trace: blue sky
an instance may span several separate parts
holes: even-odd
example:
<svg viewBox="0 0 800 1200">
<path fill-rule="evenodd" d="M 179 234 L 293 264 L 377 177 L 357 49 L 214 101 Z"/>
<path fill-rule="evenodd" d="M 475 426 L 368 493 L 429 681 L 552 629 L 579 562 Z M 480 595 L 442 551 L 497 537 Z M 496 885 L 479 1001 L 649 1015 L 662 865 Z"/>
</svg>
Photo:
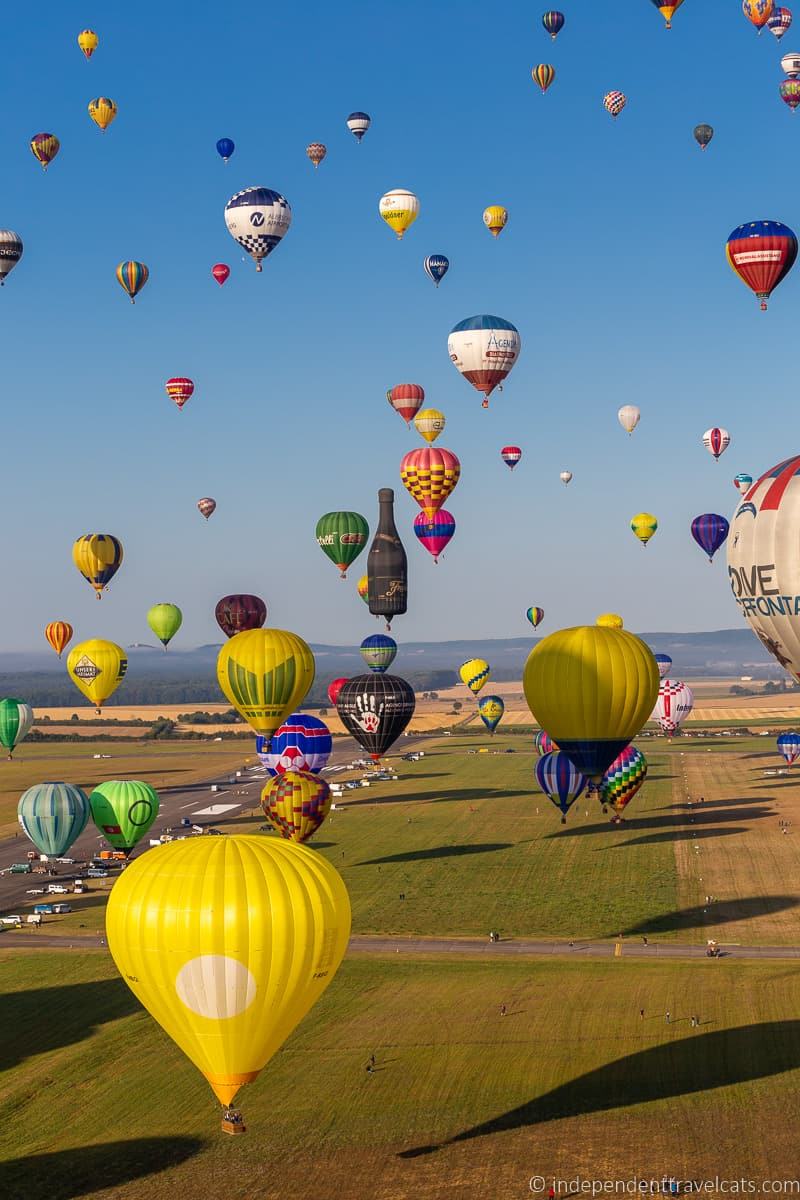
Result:
<svg viewBox="0 0 800 1200">
<path fill-rule="evenodd" d="M 21 234 L 26 254 L 0 294 L 3 345 L 5 586 L 0 594 L 4 649 L 40 648 L 46 620 L 67 618 L 78 635 L 151 642 L 144 615 L 154 601 L 174 601 L 185 613 L 176 648 L 218 638 L 213 604 L 225 592 L 254 590 L 266 599 L 272 623 L 322 642 L 357 642 L 378 627 L 354 592 L 367 556 L 356 562 L 346 585 L 313 541 L 316 519 L 328 509 L 354 508 L 374 522 L 378 487 L 393 486 L 410 564 L 410 613 L 395 623 L 397 639 L 525 635 L 528 604 L 546 608 L 544 632 L 616 609 L 631 628 L 693 630 L 737 625 L 722 552 L 712 568 L 691 540 L 688 525 L 699 512 L 733 510 L 735 472 L 757 473 L 795 451 L 791 362 L 800 293 L 800 267 L 778 288 L 767 315 L 725 264 L 724 243 L 734 225 L 766 216 L 800 228 L 794 173 L 800 124 L 778 98 L 780 56 L 795 43 L 754 33 L 734 0 L 686 0 L 669 34 L 650 0 L 601 5 L 565 0 L 566 27 L 554 45 L 539 24 L 544 5 L 409 0 L 399 9 L 367 3 L 306 4 L 301 24 L 288 5 L 228 19 L 210 4 L 96 6 L 48 2 L 14 15 L 14 54 L 5 56 L 0 128 L 4 167 L 0 224 Z M 461 457 L 463 476 L 449 503 L 459 529 L 438 567 L 416 542 L 410 527 L 418 508 L 399 484 L 398 461 L 420 441 L 386 405 L 385 390 L 398 382 L 419 382 L 449 422 L 439 442 Z M 446 335 L 456 322 L 477 312 L 494 312 L 516 323 L 524 342 L 520 362 L 487 413 L 448 360 Z M 254 183 L 281 191 L 293 208 L 293 228 L 258 276 L 226 232 L 222 210 L 230 194 Z M 89 529 L 115 533 L 125 545 L 126 561 L 101 605 L 71 565 L 71 542 Z M 421 217 L 400 244 L 376 215 L 379 196 L 397 185 L 418 193 Z M 152 277 L 133 308 L 116 282 L 113 268 L 128 257 L 147 262 Z M 62 151 L 45 176 L 27 146 L 40 130 L 58 134 Z M 116 99 L 120 115 L 105 136 L 88 119 L 86 103 L 100 93 Z M 165 398 L 164 380 L 183 373 L 195 379 L 196 394 L 181 414 Z M 703 449 L 700 435 L 713 423 L 728 427 L 734 441 L 718 466 Z M 656 513 L 662 526 L 645 552 L 627 526 L 640 509 Z M 448 254 L 452 268 L 438 292 L 423 273 L 422 258 L 433 251 Z M 509 208 L 509 225 L 496 243 L 480 219 L 489 202 Z M 344 126 L 351 109 L 368 110 L 374 123 L 360 147 Z M 616 423 L 620 404 L 639 403 L 643 422 L 630 440 Z M 536 62 L 552 62 L 558 77 L 544 98 L 529 78 Z M 86 63 L 74 39 L 86 25 L 99 32 L 100 48 Z M 628 94 L 628 108 L 614 124 L 601 99 L 613 88 Z M 525 457 L 512 475 L 498 457 L 506 442 L 522 445 Z M 703 155 L 691 137 L 701 120 L 713 124 L 717 137 Z M 327 143 L 328 157 L 316 173 L 304 154 L 313 139 Z M 208 274 L 216 260 L 230 263 L 232 278 L 220 289 Z M 194 506 L 207 493 L 220 505 L 207 525 Z M 213 148 L 223 134 L 237 143 L 227 166 Z M 557 478 L 564 467 L 575 473 L 569 490 Z"/>
</svg>

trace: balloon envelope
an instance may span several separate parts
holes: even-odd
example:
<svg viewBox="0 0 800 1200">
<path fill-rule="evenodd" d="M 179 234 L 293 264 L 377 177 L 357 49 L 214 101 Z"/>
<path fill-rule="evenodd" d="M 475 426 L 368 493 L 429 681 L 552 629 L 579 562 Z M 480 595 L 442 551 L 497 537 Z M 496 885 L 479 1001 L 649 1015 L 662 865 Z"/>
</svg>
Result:
<svg viewBox="0 0 800 1200">
<path fill-rule="evenodd" d="M 451 540 L 456 530 L 456 523 L 454 517 L 445 508 L 441 508 L 431 517 L 422 512 L 415 517 L 413 525 L 415 535 L 420 543 L 433 557 L 435 562 Z"/>
<path fill-rule="evenodd" d="M 281 241 L 291 225 L 292 211 L 288 201 L 280 194 L 266 187 L 250 187 L 238 192 L 227 202 L 224 213 L 226 226 L 233 239 L 254 259 L 258 273 L 262 270 L 262 261 L 271 254 Z"/>
<path fill-rule="evenodd" d="M 729 530 L 729 524 L 726 518 L 718 514 L 708 513 L 697 516 L 691 523 L 691 534 L 696 543 L 707 555 L 710 561 L 726 540 Z"/>
<path fill-rule="evenodd" d="M 52 857 L 62 856 L 77 839 L 85 828 L 90 814 L 89 799 L 81 788 L 65 782 L 46 782 L 29 787 L 21 796 L 18 805 L 18 819 L 23 831 L 40 853 Z"/>
<path fill-rule="evenodd" d="M 562 823 L 566 822 L 566 816 L 570 808 L 583 792 L 589 781 L 574 765 L 567 755 L 558 751 L 548 751 L 534 763 L 534 776 L 540 789 L 562 814 Z"/>
<path fill-rule="evenodd" d="M 182 621 L 182 614 L 178 606 L 170 603 L 159 603 L 150 608 L 147 615 L 147 621 L 150 628 L 166 648 L 169 643 L 181 627 Z"/>
<path fill-rule="evenodd" d="M 102 639 L 90 639 L 73 647 L 67 658 L 67 672 L 75 685 L 94 705 L 99 714 L 104 702 L 110 697 L 124 677 L 127 669 L 127 658 L 122 648 L 115 643 Z"/>
<path fill-rule="evenodd" d="M 533 628 L 537 628 L 544 618 L 544 610 L 539 607 L 530 607 L 527 611 L 526 615 Z"/>
<path fill-rule="evenodd" d="M 315 537 L 324 554 L 338 567 L 342 579 L 346 578 L 346 571 L 365 548 L 369 534 L 369 528 L 366 520 L 360 513 L 349 511 L 340 511 L 325 513 L 317 522 Z"/>
<path fill-rule="evenodd" d="M 217 141 L 216 146 L 217 153 L 227 162 L 234 152 L 235 148 L 235 144 L 231 138 L 222 138 Z"/>
<path fill-rule="evenodd" d="M 478 694 L 489 680 L 491 672 L 489 663 L 479 658 L 474 658 L 464 662 L 459 669 L 459 674 L 462 681 L 471 691 L 474 695 Z"/>
<path fill-rule="evenodd" d="M 403 458 L 400 465 L 401 480 L 409 493 L 422 509 L 426 517 L 432 518 L 445 503 L 457 484 L 461 473 L 460 461 L 454 453 L 437 446 L 428 446 L 408 452 Z"/>
<path fill-rule="evenodd" d="M 0 701 L 0 743 L 8 752 L 8 758 L 11 759 L 15 748 L 27 735 L 34 722 L 34 712 L 30 705 L 25 702 L 15 698 L 5 698 Z"/>
<path fill-rule="evenodd" d="M 639 407 L 632 405 L 623 405 L 618 412 L 618 420 L 623 429 L 630 435 L 638 425 L 641 415 Z"/>
<path fill-rule="evenodd" d="M 778 749 L 785 759 L 788 765 L 792 765 L 800 755 L 800 735 L 795 732 L 786 732 L 779 735 L 776 742 Z"/>
<path fill-rule="evenodd" d="M 739 226 L 731 233 L 726 246 L 727 259 L 732 269 L 761 302 L 761 309 L 766 310 L 768 300 L 772 292 L 790 271 L 797 257 L 798 245 L 796 235 L 788 226 L 776 221 L 756 221 Z"/>
<path fill-rule="evenodd" d="M 221 598 L 215 608 L 215 618 L 222 631 L 229 638 L 238 633 L 263 627 L 267 617 L 267 606 L 261 598 L 252 594 L 231 594 Z"/>
<path fill-rule="evenodd" d="M 224 285 L 230 274 L 230 268 L 226 265 L 228 264 L 218 263 L 212 267 L 211 271 L 212 275 L 220 286 Z"/>
<path fill-rule="evenodd" d="M 89 533 L 77 539 L 73 545 L 72 554 L 74 564 L 83 577 L 94 589 L 99 600 L 102 592 L 115 575 L 122 563 L 124 554 L 121 542 L 114 535 L 99 533 Z"/>
<path fill-rule="evenodd" d="M 657 698 L 652 716 L 658 723 L 663 733 L 670 737 L 676 733 L 685 719 L 690 715 L 693 707 L 693 695 L 690 688 L 683 681 L 665 678 L 660 681 Z"/>
<path fill-rule="evenodd" d="M 318 774 L 327 765 L 332 749 L 332 737 L 327 725 L 320 719 L 310 714 L 295 712 L 288 717 L 267 742 L 261 735 L 257 739 L 257 752 L 270 775 L 280 775 L 289 770 L 307 771 Z M 332 683 L 327 690 L 333 704 L 336 698 L 331 698 Z"/>
<path fill-rule="evenodd" d="M 625 748 L 604 773 L 599 785 L 600 798 L 604 804 L 610 806 L 619 817 L 626 807 L 638 792 L 644 783 L 648 772 L 648 765 L 644 754 L 632 745 Z"/>
<path fill-rule="evenodd" d="M 60 658 L 63 650 L 72 638 L 74 631 L 72 626 L 68 622 L 62 621 L 55 621 L 49 623 L 45 628 L 45 638 Z"/>
<path fill-rule="evenodd" d="M 673 660 L 669 655 L 661 653 L 655 653 L 654 657 L 658 667 L 659 673 L 659 677 L 662 679 L 667 677 L 673 664 Z"/>
<path fill-rule="evenodd" d="M 339 716 L 351 736 L 376 760 L 383 756 L 403 732 L 413 716 L 415 708 L 415 692 L 404 679 L 385 673 L 360 675 L 348 680 L 341 688 L 336 703 Z"/>
<path fill-rule="evenodd" d="M 478 702 L 479 717 L 492 735 L 504 715 L 505 707 L 504 702 L 501 697 L 494 695 L 481 696 Z"/>
<path fill-rule="evenodd" d="M 444 430 L 446 422 L 444 413 L 434 408 L 426 408 L 417 413 L 414 419 L 414 426 L 416 430 L 428 444 L 432 444 Z"/>
<path fill-rule="evenodd" d="M 335 706 L 341 689 L 348 680 L 346 677 L 338 677 L 329 684 L 327 690 L 327 694 L 331 704 Z"/>
<path fill-rule="evenodd" d="M 298 843 L 303 843 L 317 831 L 330 811 L 331 797 L 329 785 L 318 775 L 292 768 L 265 785 L 261 797 L 261 805 L 268 822 L 282 838 Z"/>
<path fill-rule="evenodd" d="M 417 196 L 412 192 L 406 189 L 398 188 L 386 193 L 379 201 L 379 214 L 384 221 L 395 233 L 400 241 L 407 231 L 416 220 L 419 214 L 420 205 Z"/>
<path fill-rule="evenodd" d="M 520 447 L 513 445 L 508 445 L 501 448 L 501 457 L 504 462 L 512 471 L 521 459 L 523 451 Z"/>
<path fill-rule="evenodd" d="M 658 530 L 658 521 L 656 517 L 648 513 L 639 513 L 631 519 L 630 526 L 632 531 L 638 540 L 645 546 Z"/>
<path fill-rule="evenodd" d="M 392 665 L 397 653 L 397 644 L 394 639 L 384 634 L 374 634 L 364 639 L 361 644 L 360 651 L 363 659 L 370 670 L 378 673 L 385 672 Z"/>
<path fill-rule="evenodd" d="M 421 409 L 425 399 L 424 389 L 420 385 L 404 383 L 396 385 L 387 391 L 387 400 L 390 405 L 408 424 Z"/>
<path fill-rule="evenodd" d="M 129 854 L 152 825 L 158 814 L 160 803 L 158 794 L 151 785 L 143 781 L 126 779 L 108 781 L 95 787 L 89 798 L 92 819 L 107 841 L 116 849 Z"/>
<path fill-rule="evenodd" d="M 424 269 L 429 278 L 432 280 L 437 288 L 449 269 L 450 264 L 449 260 L 446 256 L 439 254 L 433 254 L 426 257 L 423 262 Z"/>
<path fill-rule="evenodd" d="M 271 736 L 288 715 L 299 706 L 314 681 L 315 669 L 313 654 L 304 640 L 294 633 L 277 629 L 259 629 L 237 633 L 221 648 L 217 661 L 217 677 L 219 685 L 225 696 L 256 733 Z"/>
<path fill-rule="evenodd" d="M 483 407 L 488 407 L 489 396 L 506 378 L 518 360 L 521 350 L 521 339 L 518 331 L 512 323 L 500 317 L 488 314 L 482 314 L 462 320 L 453 329 L 448 338 L 448 352 L 455 367 L 474 388 L 484 395 Z"/>
<path fill-rule="evenodd" d="M 730 443 L 731 439 L 730 435 L 726 429 L 718 427 L 714 427 L 707 430 L 703 435 L 703 444 L 708 451 L 714 458 L 717 462 Z"/>
</svg>

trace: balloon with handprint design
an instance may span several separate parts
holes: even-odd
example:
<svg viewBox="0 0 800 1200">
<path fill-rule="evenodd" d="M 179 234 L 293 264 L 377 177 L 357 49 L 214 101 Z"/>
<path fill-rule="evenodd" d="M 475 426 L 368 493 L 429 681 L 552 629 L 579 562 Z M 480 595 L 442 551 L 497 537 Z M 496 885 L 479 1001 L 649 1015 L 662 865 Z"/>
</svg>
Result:
<svg viewBox="0 0 800 1200">
<path fill-rule="evenodd" d="M 354 677 L 343 685 L 337 697 L 336 706 L 340 719 L 353 738 L 377 761 L 394 743 L 407 727 L 415 711 L 415 697 L 413 689 L 405 680 L 395 675 L 370 673 Z"/>
</svg>

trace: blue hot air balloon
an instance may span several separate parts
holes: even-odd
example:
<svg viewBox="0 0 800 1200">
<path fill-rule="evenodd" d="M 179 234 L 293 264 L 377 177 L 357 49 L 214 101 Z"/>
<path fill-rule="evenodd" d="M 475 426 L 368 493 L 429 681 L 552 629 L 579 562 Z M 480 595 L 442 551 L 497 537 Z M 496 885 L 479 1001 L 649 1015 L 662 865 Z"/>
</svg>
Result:
<svg viewBox="0 0 800 1200">
<path fill-rule="evenodd" d="M 534 771 L 536 781 L 541 790 L 562 814 L 562 824 L 566 823 L 566 814 L 573 803 L 577 800 L 588 784 L 587 778 L 576 768 L 567 755 L 559 751 L 554 751 L 546 754 L 535 762 Z"/>
<path fill-rule="evenodd" d="M 360 648 L 362 657 L 371 671 L 378 673 L 383 673 L 390 667 L 397 654 L 397 644 L 392 637 L 382 634 L 375 634 L 369 636 L 362 641 Z"/>
<path fill-rule="evenodd" d="M 546 31 L 550 34 L 552 39 L 555 41 L 558 34 L 565 25 L 565 17 L 563 13 L 555 10 L 551 10 L 544 13 L 542 19 L 542 23 Z"/>
<path fill-rule="evenodd" d="M 230 158 L 234 152 L 235 148 L 235 144 L 231 138 L 220 138 L 215 145 L 218 153 L 226 163 Z"/>
<path fill-rule="evenodd" d="M 256 740 L 256 753 L 271 776 L 282 775 L 288 770 L 319 772 L 326 766 L 332 750 L 332 738 L 328 727 L 321 719 L 305 713 L 295 712 L 287 718 L 269 740 L 259 735 Z"/>
<path fill-rule="evenodd" d="M 480 698 L 478 702 L 478 711 L 482 721 L 492 735 L 495 730 L 502 718 L 505 710 L 503 699 L 495 695 L 488 695 Z"/>
<path fill-rule="evenodd" d="M 800 735 L 793 731 L 780 734 L 777 739 L 777 746 L 787 763 L 790 767 L 800 755 Z"/>
<path fill-rule="evenodd" d="M 24 832 L 42 854 L 55 857 L 61 856 L 79 837 L 86 825 L 90 814 L 89 799 L 81 788 L 65 782 L 47 782 L 32 786 L 21 796 L 18 806 L 18 819 Z"/>
<path fill-rule="evenodd" d="M 673 664 L 672 658 L 668 655 L 661 653 L 655 653 L 654 657 L 658 667 L 660 678 L 667 678 Z"/>
<path fill-rule="evenodd" d="M 439 254 L 433 254 L 426 257 L 423 264 L 425 272 L 438 288 L 439 284 L 449 269 L 449 261 L 446 256 Z"/>
<path fill-rule="evenodd" d="M 692 522 L 691 529 L 692 536 L 697 544 L 707 554 L 710 563 L 715 553 L 723 544 L 728 536 L 729 524 L 726 518 L 718 514 L 708 513 L 697 516 Z"/>
</svg>

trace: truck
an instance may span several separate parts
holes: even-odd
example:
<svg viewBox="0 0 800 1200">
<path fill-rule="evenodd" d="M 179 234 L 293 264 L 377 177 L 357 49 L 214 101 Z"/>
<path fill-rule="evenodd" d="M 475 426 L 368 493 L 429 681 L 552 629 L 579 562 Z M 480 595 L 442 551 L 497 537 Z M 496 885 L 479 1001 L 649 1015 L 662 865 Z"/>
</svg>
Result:
<svg viewBox="0 0 800 1200">
<path fill-rule="evenodd" d="M 26 918 L 26 923 L 30 925 L 39 926 L 42 924 L 42 914 L 29 914 Z"/>
</svg>

